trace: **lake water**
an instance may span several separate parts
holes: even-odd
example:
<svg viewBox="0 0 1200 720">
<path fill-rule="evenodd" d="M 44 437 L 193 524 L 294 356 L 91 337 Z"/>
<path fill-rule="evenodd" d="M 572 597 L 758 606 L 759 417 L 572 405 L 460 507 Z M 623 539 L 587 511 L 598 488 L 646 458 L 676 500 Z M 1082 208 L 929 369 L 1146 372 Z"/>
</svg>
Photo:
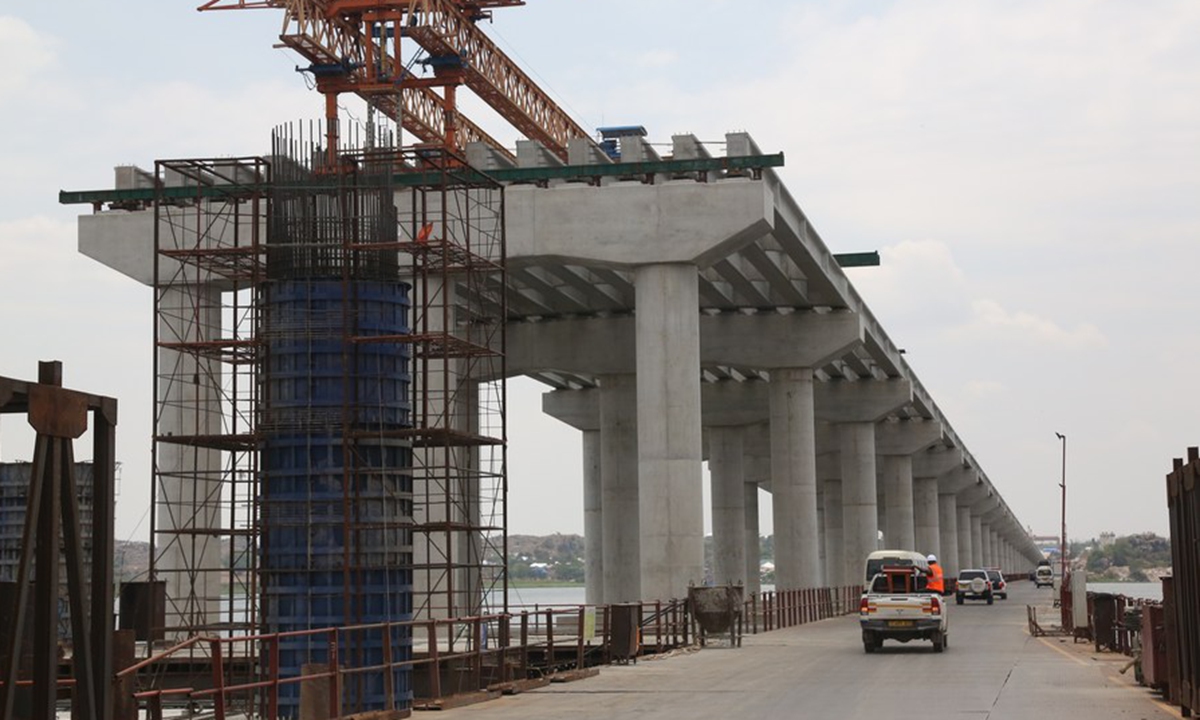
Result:
<svg viewBox="0 0 1200 720">
<path fill-rule="evenodd" d="M 585 587 L 581 585 L 560 587 L 539 587 L 509 588 L 509 604 L 511 610 L 530 609 L 535 605 L 542 608 L 552 606 L 577 606 L 585 603 Z"/>
<path fill-rule="evenodd" d="M 1162 601 L 1162 588 L 1161 583 L 1098 583 L 1088 582 L 1087 586 L 1088 592 L 1101 592 L 1130 597 Z"/>
<path fill-rule="evenodd" d="M 509 593 L 510 608 L 516 610 L 523 609 L 531 609 L 534 605 L 543 608 L 553 606 L 575 606 L 585 603 L 585 587 L 579 586 L 510 588 Z M 1109 593 L 1153 600 L 1162 600 L 1161 583 L 1089 583 L 1087 585 L 1088 591 Z M 771 589 L 770 586 L 764 586 L 764 590 Z"/>
</svg>

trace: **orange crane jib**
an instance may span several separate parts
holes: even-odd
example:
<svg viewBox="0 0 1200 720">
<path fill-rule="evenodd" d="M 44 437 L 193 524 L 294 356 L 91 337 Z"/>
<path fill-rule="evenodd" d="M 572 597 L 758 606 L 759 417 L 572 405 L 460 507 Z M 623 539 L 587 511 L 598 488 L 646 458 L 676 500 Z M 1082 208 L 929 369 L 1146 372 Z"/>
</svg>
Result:
<svg viewBox="0 0 1200 720">
<path fill-rule="evenodd" d="M 523 0 L 407 0 L 388 2 L 377 0 L 209 0 L 199 10 L 271 8 L 285 11 L 281 43 L 301 54 L 314 68 L 343 70 L 318 75 L 318 90 L 328 95 L 352 91 L 395 120 L 399 116 L 404 128 L 422 141 L 442 143 L 459 152 L 470 142 L 483 142 L 510 156 L 505 148 L 457 110 L 455 86 L 464 84 L 527 138 L 538 141 L 565 161 L 570 138 L 590 138 L 589 134 L 570 117 L 478 28 L 477 21 L 490 17 L 493 8 L 524 5 Z M 434 68 L 433 78 L 419 78 L 406 69 L 401 51 L 403 42 L 415 42 L 429 57 L 426 63 Z"/>
</svg>

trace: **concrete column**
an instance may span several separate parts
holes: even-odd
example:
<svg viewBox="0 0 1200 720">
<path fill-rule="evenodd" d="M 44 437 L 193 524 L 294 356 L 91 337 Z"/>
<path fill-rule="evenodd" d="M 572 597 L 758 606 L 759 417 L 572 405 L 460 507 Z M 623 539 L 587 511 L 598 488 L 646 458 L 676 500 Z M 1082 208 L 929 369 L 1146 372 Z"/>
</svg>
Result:
<svg viewBox="0 0 1200 720">
<path fill-rule="evenodd" d="M 772 491 L 777 589 L 798 589 L 818 586 L 820 581 L 816 496 L 816 465 L 813 375 L 811 369 L 772 369 L 770 387 L 771 487 Z"/>
<path fill-rule="evenodd" d="M 978 514 L 971 512 L 972 564 L 973 567 L 983 567 L 983 554 L 982 517 Z"/>
<path fill-rule="evenodd" d="M 917 551 L 926 554 L 935 554 L 940 558 L 939 518 L 938 507 L 938 481 L 933 476 L 914 479 L 913 487 L 914 542 Z"/>
<path fill-rule="evenodd" d="M 957 506 L 959 555 L 963 565 L 958 569 L 979 568 L 978 564 L 973 563 L 972 559 L 974 555 L 971 528 L 971 512 L 969 507 L 963 506 Z"/>
<path fill-rule="evenodd" d="M 584 506 L 585 568 L 585 603 L 597 605 L 605 604 L 604 596 L 603 563 L 603 519 L 602 504 L 603 490 L 601 468 L 601 459 L 602 453 L 600 432 L 596 430 L 582 431 L 583 453 L 583 502 Z"/>
<path fill-rule="evenodd" d="M 639 266 L 635 272 L 638 451 L 638 488 L 641 547 L 642 596 L 647 600 L 685 597 L 689 584 L 703 582 L 703 530 L 698 271 L 690 262 Z"/>
<path fill-rule="evenodd" d="M 826 548 L 825 581 L 829 587 L 841 587 L 849 584 L 845 570 L 843 538 L 842 484 L 840 480 L 829 479 L 823 482 L 824 522 L 823 530 Z M 858 578 L 856 573 L 853 577 Z"/>
<path fill-rule="evenodd" d="M 825 571 L 826 563 L 826 549 L 825 534 L 823 530 L 825 526 L 824 512 L 823 483 L 818 480 L 817 493 L 817 518 L 818 552 L 819 560 L 818 567 L 820 575 L 817 583 L 818 587 L 828 587 Z"/>
<path fill-rule="evenodd" d="M 989 523 L 981 520 L 981 550 L 980 554 L 982 567 L 989 567 L 994 566 L 992 550 L 992 532 Z"/>
<path fill-rule="evenodd" d="M 882 487 L 882 478 L 877 478 L 876 511 L 877 535 L 882 537 L 880 547 L 894 547 L 890 544 L 892 540 L 887 527 L 886 502 L 886 495 Z"/>
<path fill-rule="evenodd" d="M 760 560 L 759 497 L 759 490 L 757 484 L 753 482 L 744 482 L 742 489 L 743 495 L 744 529 L 743 552 L 746 583 L 745 588 L 746 598 L 761 591 L 760 572 Z"/>
<path fill-rule="evenodd" d="M 876 467 L 874 422 L 849 422 L 839 425 L 839 444 L 841 465 L 843 525 L 844 576 L 855 583 L 859 582 L 866 556 L 878 548 L 878 532 L 876 498 Z"/>
<path fill-rule="evenodd" d="M 713 545 L 713 579 L 714 584 L 744 583 L 746 566 L 745 499 L 743 461 L 743 430 L 739 427 L 716 427 L 708 429 L 709 467 L 711 482 Z"/>
<path fill-rule="evenodd" d="M 881 476 L 884 482 L 886 502 L 886 545 L 893 548 L 908 549 L 917 548 L 915 533 L 914 494 L 912 471 L 912 457 L 907 455 L 882 455 L 882 469 Z"/>
<path fill-rule="evenodd" d="M 984 568 L 989 568 L 996 563 L 992 562 L 991 545 L 991 526 L 985 521 L 979 523 L 979 538 L 984 542 L 980 548 L 979 557 L 982 558 Z"/>
<path fill-rule="evenodd" d="M 158 494 L 156 501 L 157 527 L 162 536 L 154 539 L 158 577 L 166 583 L 166 627 L 204 626 L 216 620 L 223 576 L 220 539 L 215 530 L 222 527 L 222 454 L 218 450 L 166 442 L 157 444 Z M 182 378 L 195 378 L 194 383 L 159 382 L 159 432 L 164 435 L 197 436 L 222 434 L 220 364 L 203 356 L 162 348 L 158 350 L 160 373 Z M 221 338 L 221 291 L 212 284 L 183 289 L 163 288 L 160 306 L 174 310 L 160 314 L 159 336 L 173 341 L 200 342 Z"/>
<path fill-rule="evenodd" d="M 938 556 L 944 572 L 948 576 L 957 576 L 959 570 L 963 568 L 959 554 L 957 530 L 956 494 L 940 493 L 938 497 L 939 505 L 940 535 L 939 540 L 941 552 Z"/>
<path fill-rule="evenodd" d="M 962 451 L 957 448 L 949 448 L 939 444 L 914 454 L 913 459 L 914 493 L 914 530 L 918 550 L 927 554 L 932 553 L 941 559 L 943 555 L 941 544 L 941 522 L 938 496 L 941 491 L 939 478 L 962 465 Z M 949 573 L 950 568 L 942 561 L 943 570 Z"/>
<path fill-rule="evenodd" d="M 639 559 L 641 555 L 638 448 L 636 380 L 631 375 L 607 375 L 600 378 L 600 396 L 602 516 L 603 596 L 608 603 L 633 602 L 642 599 L 640 565 Z"/>
</svg>

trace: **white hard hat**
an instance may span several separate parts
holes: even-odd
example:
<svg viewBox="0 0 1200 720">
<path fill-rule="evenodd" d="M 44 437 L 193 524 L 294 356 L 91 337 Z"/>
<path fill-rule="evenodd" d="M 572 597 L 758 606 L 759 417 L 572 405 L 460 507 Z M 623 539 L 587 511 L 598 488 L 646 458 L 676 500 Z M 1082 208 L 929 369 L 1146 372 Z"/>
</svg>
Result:
<svg viewBox="0 0 1200 720">
<path fill-rule="evenodd" d="M 933 554 L 929 554 L 926 559 L 929 562 L 934 563 L 932 562 L 937 562 L 937 557 Z"/>
</svg>

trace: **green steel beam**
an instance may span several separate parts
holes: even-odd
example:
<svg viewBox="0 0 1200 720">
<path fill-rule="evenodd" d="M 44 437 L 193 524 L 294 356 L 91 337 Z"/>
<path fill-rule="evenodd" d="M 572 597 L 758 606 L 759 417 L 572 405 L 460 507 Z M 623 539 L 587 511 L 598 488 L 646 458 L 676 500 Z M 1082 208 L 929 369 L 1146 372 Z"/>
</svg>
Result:
<svg viewBox="0 0 1200 720">
<path fill-rule="evenodd" d="M 622 163 L 535 168 L 511 168 L 494 170 L 486 173 L 468 169 L 447 174 L 440 172 L 400 172 L 395 174 L 394 183 L 399 186 L 434 185 L 448 180 L 453 184 L 484 184 L 494 182 L 505 184 L 545 182 L 551 180 L 587 180 L 616 176 L 643 176 L 723 171 L 755 171 L 784 165 L 783 152 L 778 154 L 717 158 L 707 158 L 631 163 Z M 150 203 L 157 197 L 153 188 L 119 190 L 60 191 L 59 204 Z M 172 200 L 244 195 L 252 191 L 251 186 L 189 186 L 161 188 L 158 198 Z"/>
<path fill-rule="evenodd" d="M 881 263 L 878 251 L 870 252 L 848 253 L 835 254 L 834 257 L 840 267 L 860 267 L 879 266 Z"/>
</svg>

